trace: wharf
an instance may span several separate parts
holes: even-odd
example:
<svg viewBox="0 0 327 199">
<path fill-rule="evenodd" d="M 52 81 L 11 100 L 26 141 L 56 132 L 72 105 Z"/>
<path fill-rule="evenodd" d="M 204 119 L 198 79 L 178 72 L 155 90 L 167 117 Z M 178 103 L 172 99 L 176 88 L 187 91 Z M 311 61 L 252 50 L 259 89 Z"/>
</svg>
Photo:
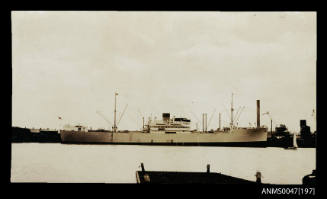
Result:
<svg viewBox="0 0 327 199">
<path fill-rule="evenodd" d="M 253 184 L 253 185 L 261 183 L 261 174 L 257 173 L 257 182 L 234 177 L 226 175 L 220 173 L 216 173 L 210 172 L 210 165 L 207 165 L 207 172 L 180 172 L 158 171 L 145 171 L 143 163 L 141 163 L 142 171 L 137 171 L 136 174 L 137 183 L 140 184 Z"/>
</svg>

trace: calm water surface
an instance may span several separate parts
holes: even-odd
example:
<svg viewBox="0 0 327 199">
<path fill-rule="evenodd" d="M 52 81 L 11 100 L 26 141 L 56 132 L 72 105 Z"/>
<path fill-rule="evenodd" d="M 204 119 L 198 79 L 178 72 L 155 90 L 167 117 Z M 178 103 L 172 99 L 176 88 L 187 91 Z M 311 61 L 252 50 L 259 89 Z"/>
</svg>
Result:
<svg viewBox="0 0 327 199">
<path fill-rule="evenodd" d="M 263 174 L 262 182 L 266 183 L 289 184 L 301 184 L 303 176 L 311 173 L 316 166 L 316 162 L 315 149 L 307 149 L 287 150 L 280 148 L 252 148 L 230 147 L 213 147 L 151 146 L 119 145 L 81 145 L 30 143 L 14 143 L 12 146 L 12 157 L 11 182 L 95 182 L 118 183 L 136 183 L 136 171 L 140 169 L 140 163 L 143 162 L 146 170 L 187 171 L 206 171 L 206 165 L 210 163 L 212 172 L 217 172 L 254 181 L 256 172 L 259 171 Z"/>
</svg>

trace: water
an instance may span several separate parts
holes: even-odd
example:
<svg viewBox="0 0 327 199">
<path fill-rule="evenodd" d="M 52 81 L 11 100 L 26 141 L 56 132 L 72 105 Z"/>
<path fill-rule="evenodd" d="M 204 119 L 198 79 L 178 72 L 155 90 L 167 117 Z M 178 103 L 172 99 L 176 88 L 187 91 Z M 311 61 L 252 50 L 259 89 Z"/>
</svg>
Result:
<svg viewBox="0 0 327 199">
<path fill-rule="evenodd" d="M 222 147 L 213 147 L 151 146 L 119 145 L 80 145 L 29 143 L 14 143 L 12 146 L 12 158 L 11 181 L 14 182 L 94 182 L 117 183 L 136 183 L 136 171 L 140 169 L 140 163 L 143 162 L 146 170 L 187 171 L 206 172 L 206 165 L 210 163 L 212 172 L 219 172 L 229 175 L 255 181 L 255 173 L 259 170 L 262 174 L 262 183 L 291 184 L 301 184 L 303 176 L 311 173 L 316 166 L 315 149 L 308 149 L 300 148 L 296 150 L 287 150 L 280 148 L 256 148 Z"/>
</svg>

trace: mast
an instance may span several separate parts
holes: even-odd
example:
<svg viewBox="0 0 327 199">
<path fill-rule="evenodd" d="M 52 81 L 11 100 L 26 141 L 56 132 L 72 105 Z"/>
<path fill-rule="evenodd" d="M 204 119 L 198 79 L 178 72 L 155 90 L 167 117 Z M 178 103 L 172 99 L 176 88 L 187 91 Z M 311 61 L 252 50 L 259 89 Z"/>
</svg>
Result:
<svg viewBox="0 0 327 199">
<path fill-rule="evenodd" d="M 221 130 L 221 113 L 219 113 L 219 130 Z"/>
<path fill-rule="evenodd" d="M 118 94 L 119 93 L 115 92 L 115 102 L 114 115 L 114 123 L 113 130 L 115 133 L 117 129 L 116 122 L 116 97 Z"/>
<path fill-rule="evenodd" d="M 233 110 L 234 112 L 233 105 L 233 92 L 232 94 L 231 107 L 231 124 L 230 125 L 232 129 L 233 127 Z"/>
<path fill-rule="evenodd" d="M 202 122 L 203 132 L 207 132 L 207 113 L 203 113 L 202 116 Z"/>
<path fill-rule="evenodd" d="M 142 123 L 143 123 L 142 127 L 142 131 L 144 131 L 144 117 L 142 117 Z"/>
</svg>

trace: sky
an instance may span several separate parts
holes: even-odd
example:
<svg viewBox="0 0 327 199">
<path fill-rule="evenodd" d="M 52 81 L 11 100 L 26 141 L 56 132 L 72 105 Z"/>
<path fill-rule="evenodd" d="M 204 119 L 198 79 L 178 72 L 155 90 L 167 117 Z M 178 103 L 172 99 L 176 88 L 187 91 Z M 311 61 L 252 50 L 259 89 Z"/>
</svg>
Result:
<svg viewBox="0 0 327 199">
<path fill-rule="evenodd" d="M 208 113 L 208 129 L 218 129 L 218 113 L 221 113 L 223 126 L 228 126 L 230 121 L 230 107 L 233 92 L 234 110 L 241 110 L 237 122 L 240 127 L 253 126 L 256 121 L 256 99 L 261 101 L 261 125 L 270 126 L 270 116 L 274 126 L 284 123 L 290 131 L 299 131 L 300 119 L 305 119 L 313 131 L 315 127 L 315 116 L 311 115 L 316 106 L 316 12 L 144 12 L 96 11 L 12 11 L 12 125 L 33 128 L 61 128 L 65 124 L 81 124 L 89 127 L 111 129 L 114 109 L 114 93 L 118 91 L 117 102 L 118 129 L 136 130 L 142 128 L 142 117 L 161 119 L 162 113 L 167 112 L 176 117 L 186 117 L 192 120 L 192 127 L 201 127 L 202 113 Z"/>
</svg>

